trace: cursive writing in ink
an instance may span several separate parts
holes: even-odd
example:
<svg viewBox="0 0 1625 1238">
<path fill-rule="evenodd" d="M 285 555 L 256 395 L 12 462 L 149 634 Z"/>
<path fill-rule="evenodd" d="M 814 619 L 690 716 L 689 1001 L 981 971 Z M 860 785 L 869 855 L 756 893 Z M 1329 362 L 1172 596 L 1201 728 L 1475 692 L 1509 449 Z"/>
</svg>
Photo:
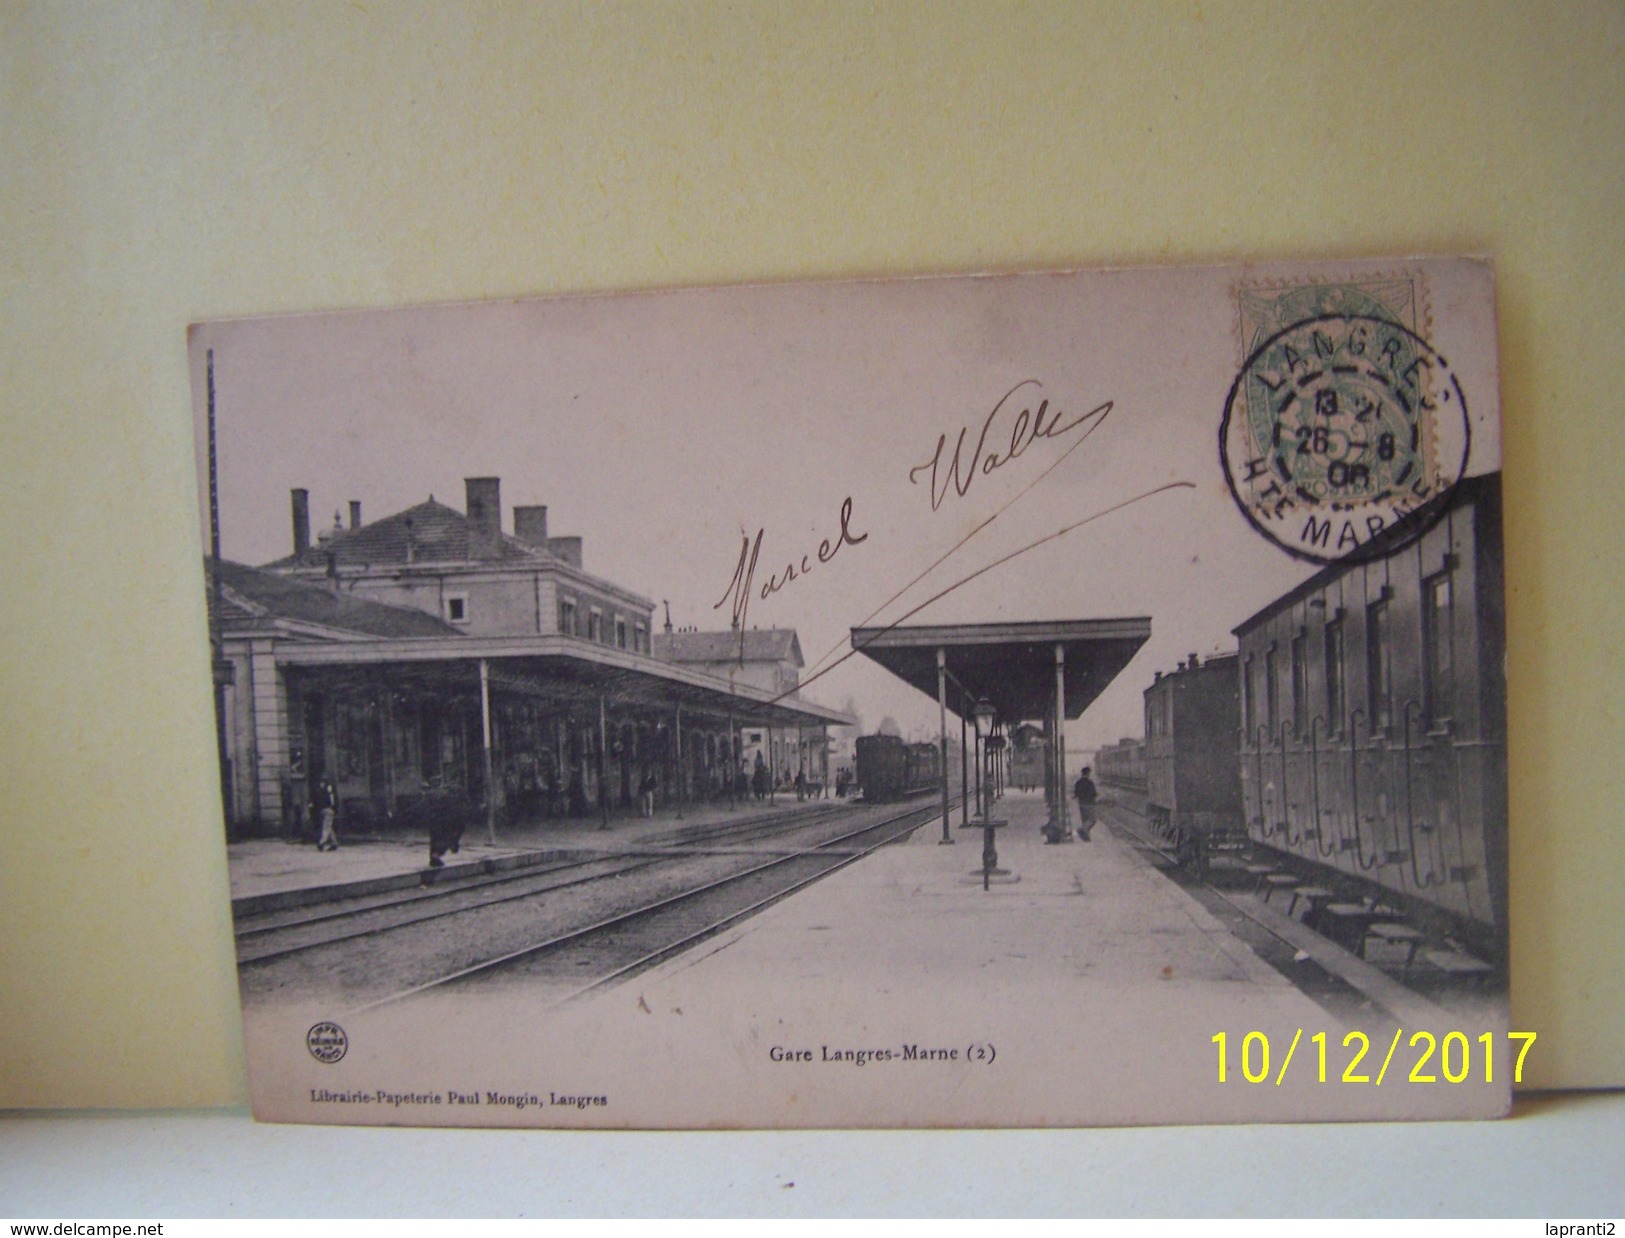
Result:
<svg viewBox="0 0 1625 1238">
<path fill-rule="evenodd" d="M 816 552 L 810 551 L 800 557 L 799 561 L 793 558 L 788 561 L 782 574 L 771 574 L 759 591 L 760 598 L 764 600 L 813 570 L 813 558 L 820 564 L 830 562 L 844 545 L 857 545 L 867 540 L 868 533 L 856 534 L 851 529 L 853 500 L 849 495 L 841 504 L 838 534 L 821 540 Z M 743 630 L 754 587 L 754 578 L 765 530 L 760 527 L 753 540 L 748 534 L 743 536 L 739 558 L 730 583 L 713 609 L 718 609 L 732 601 L 732 626 L 737 629 Z"/>
<path fill-rule="evenodd" d="M 987 446 L 995 421 L 1017 402 L 1017 393 L 1028 387 L 1042 389 L 1037 379 L 1025 379 L 1015 385 L 997 402 L 985 420 L 968 461 L 963 454 L 970 427 L 961 427 L 951 455 L 945 464 L 944 457 L 948 435 L 940 435 L 933 457 L 908 471 L 911 484 L 917 484 L 918 474 L 929 470 L 932 511 L 938 510 L 951 487 L 961 498 L 968 492 L 976 476 L 989 474 L 1020 456 L 1037 440 L 1057 438 L 1083 426 L 1085 438 L 1106 419 L 1114 406 L 1108 401 L 1070 420 L 1063 420 L 1065 414 L 1051 410 L 1049 398 L 1042 399 L 1035 409 L 1025 405 L 1014 415 L 1010 428 L 1008 449 L 1001 455 Z"/>
</svg>

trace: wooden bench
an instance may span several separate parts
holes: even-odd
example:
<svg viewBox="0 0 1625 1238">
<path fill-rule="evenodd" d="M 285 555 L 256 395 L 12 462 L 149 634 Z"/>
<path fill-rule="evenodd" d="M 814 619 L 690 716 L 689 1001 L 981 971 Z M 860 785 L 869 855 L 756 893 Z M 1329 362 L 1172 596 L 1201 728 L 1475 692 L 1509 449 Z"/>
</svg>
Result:
<svg viewBox="0 0 1625 1238">
<path fill-rule="evenodd" d="M 1263 880 L 1266 876 L 1279 872 L 1279 867 L 1273 864 L 1257 862 L 1248 862 L 1243 864 L 1240 871 L 1252 880 L 1252 891 L 1256 894 L 1262 886 Z"/>
<path fill-rule="evenodd" d="M 1290 874 L 1276 872 L 1265 875 L 1261 878 L 1260 886 L 1264 891 L 1264 901 L 1269 902 L 1274 890 L 1295 887 L 1299 884 L 1299 878 Z"/>
<path fill-rule="evenodd" d="M 1390 945 L 1405 945 L 1407 951 L 1401 974 L 1401 982 L 1405 980 L 1418 951 L 1426 939 L 1426 935 L 1403 923 L 1391 922 L 1377 922 L 1368 926 L 1362 937 L 1357 953 L 1360 958 L 1366 958 L 1366 943 L 1372 936 Z"/>
<path fill-rule="evenodd" d="M 1327 888 L 1315 885 L 1299 885 L 1294 888 L 1291 902 L 1288 911 L 1289 918 L 1295 913 L 1296 905 L 1300 898 L 1308 903 L 1310 916 L 1314 916 L 1320 906 L 1332 900 L 1335 896 L 1333 891 Z"/>
<path fill-rule="evenodd" d="M 1425 952 L 1424 957 L 1429 964 L 1442 972 L 1452 980 L 1465 980 L 1477 984 L 1495 972 L 1494 967 L 1470 955 L 1458 951 L 1446 949 L 1430 949 Z"/>
<path fill-rule="evenodd" d="M 1362 954 L 1365 935 L 1379 914 L 1365 902 L 1328 902 L 1320 911 L 1321 920 L 1320 931 L 1330 940 L 1357 955 Z"/>
</svg>

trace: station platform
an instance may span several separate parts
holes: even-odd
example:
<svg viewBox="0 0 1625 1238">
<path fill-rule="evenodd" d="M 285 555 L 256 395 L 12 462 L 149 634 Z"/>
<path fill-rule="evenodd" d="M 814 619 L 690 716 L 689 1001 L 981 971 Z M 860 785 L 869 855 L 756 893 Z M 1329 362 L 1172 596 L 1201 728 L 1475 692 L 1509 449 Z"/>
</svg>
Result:
<svg viewBox="0 0 1625 1238">
<path fill-rule="evenodd" d="M 740 801 L 732 810 L 723 802 L 688 806 L 680 813 L 672 806 L 657 811 L 652 817 L 612 815 L 606 830 L 598 817 L 553 820 L 498 829 L 493 843 L 481 826 L 466 831 L 458 852 L 445 855 L 443 868 L 429 869 L 427 837 L 419 835 L 390 839 L 343 839 L 337 851 L 318 851 L 314 844 L 280 839 L 257 839 L 227 845 L 233 914 L 244 915 L 350 897 L 359 897 L 423 884 L 426 878 L 442 882 L 590 854 L 681 842 L 685 836 L 722 825 L 783 816 L 822 805 L 833 808 L 855 802 L 832 798 L 797 801 L 793 793 L 777 796 L 775 802 Z"/>
<path fill-rule="evenodd" d="M 620 985 L 550 1012 L 546 1047 L 568 1077 L 614 1077 L 611 1060 L 683 1061 L 682 1069 L 627 1097 L 626 1122 L 661 1125 L 678 1093 L 685 1122 L 781 1126 L 936 1126 L 1092 1124 L 1449 1116 L 1504 1112 L 1505 1092 L 1336 1088 L 1318 1081 L 1311 1039 L 1322 1032 L 1340 1072 L 1346 1036 L 1357 1026 L 1315 1002 L 1126 839 L 1098 824 L 1089 842 L 1044 843 L 1047 808 L 1041 796 L 1010 793 L 996 803 L 998 863 L 1009 875 L 982 888 L 980 831 L 952 821 L 954 845 L 941 845 L 941 819 L 926 821 L 906 842 L 882 848 Z M 1262 1035 L 1275 1048 L 1269 1080 L 1256 1085 L 1239 1077 L 1241 1042 Z M 1362 1019 L 1385 1044 L 1396 1023 L 1375 1007 Z M 1229 1038 L 1229 1082 L 1216 1071 L 1220 1034 Z M 1298 1039 L 1297 1064 L 1276 1081 Z"/>
<path fill-rule="evenodd" d="M 1103 989 L 1141 986 L 1148 980 L 1179 990 L 1240 988 L 1271 992 L 1290 1003 L 1297 990 L 1190 897 L 1101 824 L 1089 840 L 1047 845 L 1040 833 L 1049 813 L 1041 794 L 1014 792 L 997 801 L 991 815 L 1009 822 L 995 833 L 999 867 L 1009 875 L 995 876 L 984 891 L 981 870 L 982 830 L 962 827 L 957 810 L 951 816 L 954 845 L 942 845 L 941 818 L 930 819 L 901 846 L 889 847 L 812 885 L 665 968 L 670 974 L 701 969 L 714 973 L 720 988 L 770 967 L 807 975 L 835 974 L 843 968 L 856 980 L 864 973 L 851 967 L 858 958 L 884 957 L 913 972 L 963 975 L 966 969 L 999 968 L 1002 988 L 1022 993 L 1057 991 L 1084 979 Z M 1319 1014 L 1307 998 L 1298 998 L 1304 1019 Z"/>
</svg>

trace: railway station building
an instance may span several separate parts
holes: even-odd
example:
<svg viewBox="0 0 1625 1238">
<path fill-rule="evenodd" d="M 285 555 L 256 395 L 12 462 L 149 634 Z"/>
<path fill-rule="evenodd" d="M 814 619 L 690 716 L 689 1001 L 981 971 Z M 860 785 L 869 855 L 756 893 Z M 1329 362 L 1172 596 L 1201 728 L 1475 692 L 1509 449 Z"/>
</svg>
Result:
<svg viewBox="0 0 1625 1238">
<path fill-rule="evenodd" d="M 308 494 L 292 493 L 293 554 L 259 569 L 223 561 L 208 564 L 211 623 L 215 641 L 225 804 L 230 837 L 304 833 L 314 780 L 331 778 L 339 795 L 341 829 L 353 835 L 415 831 L 450 813 L 494 832 L 496 827 L 634 811 L 646 778 L 654 781 L 658 806 L 678 806 L 730 793 L 742 726 L 814 729 L 847 721 L 844 714 L 753 684 L 654 656 L 651 600 L 584 570 L 582 539 L 549 537 L 544 507 L 517 508 L 513 534 L 502 531 L 499 480 L 479 477 L 466 482 L 467 514 L 430 500 L 367 526 L 353 503 L 349 521 L 310 538 Z"/>
<path fill-rule="evenodd" d="M 729 681 L 740 683 L 786 698 L 797 695 L 800 671 L 805 665 L 797 631 L 787 628 L 741 629 L 707 631 L 687 629 L 657 633 L 654 639 L 655 657 Z M 795 727 L 751 727 L 740 732 L 739 764 L 749 774 L 759 756 L 776 786 L 790 784 L 799 773 L 808 783 L 823 787 L 829 784 L 828 746 L 823 726 L 799 725 Z"/>
</svg>

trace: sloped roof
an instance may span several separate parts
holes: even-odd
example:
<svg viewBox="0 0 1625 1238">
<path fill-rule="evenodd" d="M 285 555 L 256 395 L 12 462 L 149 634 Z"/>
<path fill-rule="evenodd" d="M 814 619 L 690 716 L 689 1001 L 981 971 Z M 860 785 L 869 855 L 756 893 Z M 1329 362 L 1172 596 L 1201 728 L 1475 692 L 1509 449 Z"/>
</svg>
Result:
<svg viewBox="0 0 1625 1238">
<path fill-rule="evenodd" d="M 1055 710 L 1054 693 L 1062 687 L 1065 717 L 1076 719 L 1118 675 L 1150 637 L 1152 622 L 1148 616 L 1132 617 L 859 628 L 850 630 L 853 647 L 935 701 L 939 692 L 939 657 L 951 688 L 947 709 L 964 718 L 979 700 L 991 702 L 998 717 L 1010 722 L 1049 718 Z"/>
<path fill-rule="evenodd" d="M 790 661 L 798 669 L 805 665 L 796 629 L 753 629 L 743 630 L 699 631 L 655 633 L 651 648 L 656 658 L 679 663 L 776 662 Z"/>
<path fill-rule="evenodd" d="M 355 529 L 333 529 L 303 552 L 264 565 L 267 569 L 284 571 L 299 568 L 325 569 L 331 552 L 339 569 L 420 562 L 470 562 L 472 523 L 467 516 L 431 498 L 421 504 Z M 504 533 L 496 538 L 494 562 L 553 561 L 553 557 L 543 550 Z"/>
<path fill-rule="evenodd" d="M 281 620 L 318 625 L 360 635 L 380 637 L 463 636 L 462 631 L 425 612 L 376 602 L 222 559 L 219 566 L 221 588 L 221 626 L 227 631 Z M 214 603 L 213 562 L 205 559 L 208 599 L 212 617 Z"/>
<path fill-rule="evenodd" d="M 1381 562 L 1409 546 L 1418 523 L 1435 523 L 1447 513 L 1471 506 L 1490 508 L 1490 518 L 1483 527 L 1484 533 L 1493 543 L 1496 556 L 1501 554 L 1500 471 L 1462 478 L 1456 485 L 1443 491 L 1430 503 L 1412 511 L 1406 519 L 1387 526 L 1368 541 L 1359 553 L 1350 558 L 1332 562 L 1294 588 L 1281 595 L 1231 630 L 1238 638 L 1248 634 L 1262 622 L 1312 596 L 1340 576 L 1367 563 Z"/>
</svg>

